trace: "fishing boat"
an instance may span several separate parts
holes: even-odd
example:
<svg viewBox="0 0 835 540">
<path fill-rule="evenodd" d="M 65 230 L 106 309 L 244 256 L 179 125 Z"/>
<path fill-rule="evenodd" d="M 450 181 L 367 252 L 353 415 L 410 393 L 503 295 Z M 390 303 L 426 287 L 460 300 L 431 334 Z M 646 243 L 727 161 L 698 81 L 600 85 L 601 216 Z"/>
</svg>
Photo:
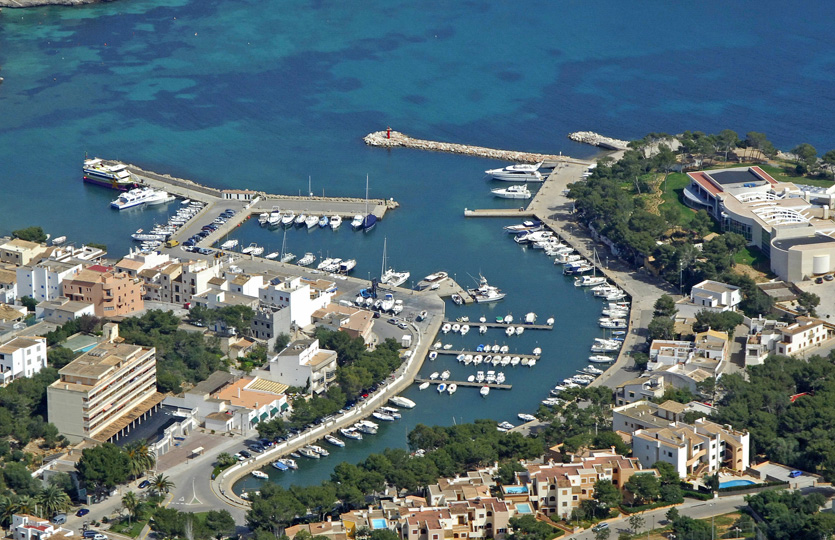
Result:
<svg viewBox="0 0 835 540">
<path fill-rule="evenodd" d="M 456 383 L 452 383 L 448 386 L 447 391 L 450 395 L 456 392 L 458 387 Z"/>
<path fill-rule="evenodd" d="M 496 287 L 489 284 L 484 276 L 480 274 L 480 278 L 478 287 L 467 291 L 478 303 L 487 303 L 501 300 L 507 295 Z"/>
<path fill-rule="evenodd" d="M 380 420 L 385 421 L 395 421 L 394 417 L 384 412 L 379 410 L 376 410 L 372 412 L 372 416 Z"/>
<path fill-rule="evenodd" d="M 281 471 L 285 471 L 289 469 L 289 467 L 284 463 L 280 460 L 276 460 L 270 465 L 275 468 Z"/>
<path fill-rule="evenodd" d="M 363 216 L 359 214 L 358 214 L 354 216 L 352 220 L 351 225 L 354 230 L 357 230 L 361 228 L 363 223 Z"/>
<path fill-rule="evenodd" d="M 264 472 L 259 470 L 251 471 L 251 475 L 255 477 L 256 478 L 264 480 L 269 478 L 269 476 L 265 473 Z"/>
<path fill-rule="evenodd" d="M 526 184 L 515 185 L 504 188 L 499 188 L 491 189 L 491 193 L 495 196 L 500 198 L 515 199 L 529 199 L 532 195 Z"/>
<path fill-rule="evenodd" d="M 341 216 L 337 215 L 330 218 L 330 222 L 329 224 L 332 230 L 336 230 L 341 226 L 342 222 L 343 221 Z"/>
<path fill-rule="evenodd" d="M 430 384 L 429 382 L 424 382 L 419 385 L 419 390 L 421 390 L 421 391 L 426 389 L 429 388 Z"/>
<path fill-rule="evenodd" d="M 437 391 L 440 393 L 444 393 L 446 391 L 447 387 L 446 383 L 440 383 L 437 387 Z"/>
<path fill-rule="evenodd" d="M 316 257 L 312 252 L 308 252 L 296 263 L 300 266 L 308 266 L 316 261 Z"/>
<path fill-rule="evenodd" d="M 320 228 L 324 228 L 328 226 L 330 221 L 328 217 L 324 215 L 319 219 L 318 224 Z"/>
<path fill-rule="evenodd" d="M 340 428 L 340 433 L 347 438 L 355 440 L 362 440 L 362 434 L 353 428 Z"/>
<path fill-rule="evenodd" d="M 321 456 L 325 457 L 330 455 L 328 451 L 323 448 L 319 446 L 314 445 L 310 445 L 309 448 Z"/>
<path fill-rule="evenodd" d="M 481 387 L 480 391 L 480 395 L 483 397 L 484 397 L 488 396 L 490 391 L 490 387 L 486 385 L 485 385 Z"/>
<path fill-rule="evenodd" d="M 542 182 L 545 180 L 539 170 L 543 162 L 533 164 L 513 164 L 502 168 L 486 170 L 485 174 L 494 180 L 514 182 Z"/>
<path fill-rule="evenodd" d="M 345 447 L 345 442 L 340 439 L 337 438 L 332 435 L 328 434 L 329 435 L 325 435 L 324 439 L 329 443 L 335 446 L 341 447 Z"/>
</svg>

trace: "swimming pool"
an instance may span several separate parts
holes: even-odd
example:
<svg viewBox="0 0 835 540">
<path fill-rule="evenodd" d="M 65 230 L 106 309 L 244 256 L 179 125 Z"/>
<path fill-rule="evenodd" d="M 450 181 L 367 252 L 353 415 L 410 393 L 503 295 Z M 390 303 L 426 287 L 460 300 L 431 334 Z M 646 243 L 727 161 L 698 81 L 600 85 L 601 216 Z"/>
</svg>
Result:
<svg viewBox="0 0 835 540">
<path fill-rule="evenodd" d="M 516 511 L 517 513 L 522 514 L 531 514 L 532 512 L 530 505 L 531 504 L 525 503 L 518 503 L 515 505 Z"/>
<path fill-rule="evenodd" d="M 750 480 L 740 479 L 734 479 L 736 480 L 731 480 L 724 482 L 719 483 L 719 489 L 733 487 L 751 485 L 756 483 Z"/>
<path fill-rule="evenodd" d="M 380 518 L 375 518 L 371 519 L 372 529 L 376 530 L 377 529 L 384 529 L 388 526 L 387 525 L 386 519 Z"/>
<path fill-rule="evenodd" d="M 504 492 L 507 494 L 523 494 L 528 492 L 528 488 L 526 486 L 516 485 L 511 485 L 509 486 L 504 486 Z"/>
</svg>

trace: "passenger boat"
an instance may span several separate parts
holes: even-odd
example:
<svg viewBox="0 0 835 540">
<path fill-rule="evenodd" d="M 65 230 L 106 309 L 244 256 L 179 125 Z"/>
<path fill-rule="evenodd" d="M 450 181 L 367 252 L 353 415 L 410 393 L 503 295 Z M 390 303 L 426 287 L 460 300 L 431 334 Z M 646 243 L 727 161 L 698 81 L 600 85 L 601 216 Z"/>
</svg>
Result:
<svg viewBox="0 0 835 540">
<path fill-rule="evenodd" d="M 342 220 L 341 216 L 337 215 L 330 218 L 330 222 L 329 224 L 332 230 L 337 230 L 341 225 L 343 220 Z"/>
<path fill-rule="evenodd" d="M 256 478 L 264 480 L 269 478 L 269 476 L 265 473 L 264 472 L 259 470 L 251 471 L 251 475 L 255 477 Z"/>
<path fill-rule="evenodd" d="M 362 440 L 362 434 L 353 428 L 341 428 L 340 433 L 347 438 L 355 440 Z"/>
<path fill-rule="evenodd" d="M 124 191 L 137 187 L 137 183 L 127 169 L 126 165 L 120 162 L 105 160 L 99 158 L 85 159 L 83 166 L 83 180 L 88 183 L 119 190 Z"/>
<path fill-rule="evenodd" d="M 417 404 L 415 402 L 409 399 L 402 396 L 394 396 L 389 398 L 389 402 L 399 407 L 410 409 L 414 408 Z"/>
<path fill-rule="evenodd" d="M 483 397 L 487 397 L 485 396 L 489 395 L 490 389 L 490 387 L 486 385 L 483 385 L 480 390 L 480 395 Z"/>
<path fill-rule="evenodd" d="M 499 188 L 491 189 L 491 193 L 495 196 L 500 198 L 515 199 L 529 199 L 532 195 L 527 186 L 528 185 L 514 185 L 506 188 Z"/>
<path fill-rule="evenodd" d="M 345 442 L 337 438 L 332 435 L 328 434 L 324 438 L 327 442 L 335 446 L 341 447 L 345 447 Z"/>
</svg>

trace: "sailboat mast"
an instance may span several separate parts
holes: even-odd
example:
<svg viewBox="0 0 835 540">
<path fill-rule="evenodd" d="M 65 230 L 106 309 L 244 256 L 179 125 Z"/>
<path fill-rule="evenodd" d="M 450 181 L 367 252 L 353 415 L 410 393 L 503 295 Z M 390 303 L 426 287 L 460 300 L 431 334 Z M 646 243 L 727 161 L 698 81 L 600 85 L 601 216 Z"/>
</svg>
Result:
<svg viewBox="0 0 835 540">
<path fill-rule="evenodd" d="M 382 261 L 381 270 L 381 280 L 385 272 L 386 260 L 386 256 L 387 238 L 384 237 L 384 245 Z"/>
</svg>

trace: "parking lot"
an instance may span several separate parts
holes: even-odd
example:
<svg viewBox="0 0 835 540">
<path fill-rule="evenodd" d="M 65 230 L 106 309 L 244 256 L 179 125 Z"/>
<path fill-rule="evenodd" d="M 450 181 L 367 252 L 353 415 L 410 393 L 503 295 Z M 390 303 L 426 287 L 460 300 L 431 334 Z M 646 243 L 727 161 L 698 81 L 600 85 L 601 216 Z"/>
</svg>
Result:
<svg viewBox="0 0 835 540">
<path fill-rule="evenodd" d="M 820 303 L 816 309 L 817 316 L 826 321 L 835 322 L 835 278 L 831 281 L 824 280 L 820 284 L 813 281 L 804 281 L 795 285 L 803 291 L 817 294 L 820 298 Z"/>
<path fill-rule="evenodd" d="M 799 489 L 813 487 L 818 477 L 807 473 L 804 473 L 797 477 L 793 478 L 789 475 L 793 469 L 786 466 L 774 463 L 765 463 L 755 468 L 762 473 L 762 480 L 765 480 L 766 475 L 777 479 L 781 481 L 789 482 L 792 488 Z"/>
</svg>

